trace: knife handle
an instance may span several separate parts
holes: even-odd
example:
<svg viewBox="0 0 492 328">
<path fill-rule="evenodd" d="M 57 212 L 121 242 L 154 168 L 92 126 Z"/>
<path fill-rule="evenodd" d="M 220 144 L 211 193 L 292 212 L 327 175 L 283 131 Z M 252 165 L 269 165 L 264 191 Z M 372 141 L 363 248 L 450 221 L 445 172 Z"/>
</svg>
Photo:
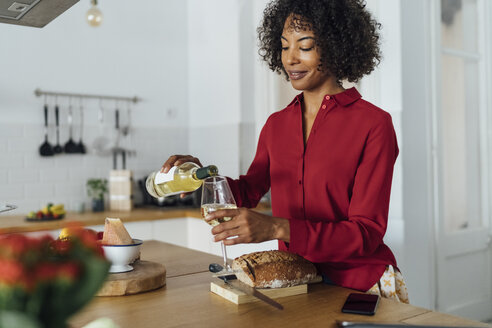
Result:
<svg viewBox="0 0 492 328">
<path fill-rule="evenodd" d="M 233 280 L 237 279 L 237 278 L 235 274 L 229 274 L 231 275 L 218 276 L 218 278 L 224 281 L 229 280 Z"/>
</svg>

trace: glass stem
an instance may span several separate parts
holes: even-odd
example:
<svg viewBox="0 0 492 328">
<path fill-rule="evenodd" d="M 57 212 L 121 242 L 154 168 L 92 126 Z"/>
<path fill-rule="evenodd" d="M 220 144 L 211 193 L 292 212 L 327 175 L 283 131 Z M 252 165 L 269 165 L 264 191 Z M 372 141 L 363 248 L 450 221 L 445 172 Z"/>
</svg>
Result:
<svg viewBox="0 0 492 328">
<path fill-rule="evenodd" d="M 224 265 L 224 269 L 227 270 L 229 269 L 229 266 L 227 262 L 227 255 L 226 246 L 222 240 L 221 245 L 222 250 Z"/>
</svg>

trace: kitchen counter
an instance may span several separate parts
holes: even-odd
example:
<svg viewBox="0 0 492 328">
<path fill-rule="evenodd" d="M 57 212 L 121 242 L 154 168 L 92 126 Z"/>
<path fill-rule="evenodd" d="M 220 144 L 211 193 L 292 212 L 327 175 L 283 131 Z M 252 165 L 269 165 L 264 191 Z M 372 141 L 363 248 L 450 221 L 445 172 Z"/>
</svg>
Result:
<svg viewBox="0 0 492 328">
<path fill-rule="evenodd" d="M 100 317 L 109 317 L 123 328 L 128 327 L 143 327 L 143 328 L 184 326 L 189 327 L 288 327 L 311 326 L 336 327 L 336 320 L 348 321 L 432 325 L 439 325 L 478 327 L 489 327 L 489 325 L 474 321 L 384 299 L 380 303 L 375 316 L 364 316 L 342 313 L 340 310 L 347 296 L 352 290 L 321 283 L 310 285 L 308 294 L 279 298 L 278 300 L 285 308 L 281 311 L 261 302 L 236 305 L 210 292 L 210 282 L 214 279 L 207 270 L 209 263 L 222 261 L 220 257 L 165 243 L 149 240 L 142 245 L 142 259 L 163 263 L 167 270 L 167 285 L 151 292 L 128 296 L 94 298 L 88 306 L 71 318 L 70 323 L 71 327 L 80 327 Z"/>
<path fill-rule="evenodd" d="M 168 209 L 164 210 L 159 208 L 138 208 L 131 211 L 114 211 L 75 213 L 68 212 L 64 218 L 60 220 L 49 221 L 31 222 L 25 220 L 25 216 L 19 215 L 4 215 L 0 216 L 0 233 L 9 233 L 30 232 L 61 229 L 67 225 L 67 223 L 78 222 L 84 226 L 103 225 L 106 217 L 119 218 L 124 222 L 149 221 L 185 217 L 190 217 L 201 218 L 200 209 L 193 208 L 185 209 Z"/>
<path fill-rule="evenodd" d="M 128 222 L 149 221 L 171 219 L 188 217 L 201 219 L 200 208 L 174 208 L 152 207 L 150 208 L 137 208 L 130 211 L 113 211 L 76 213 L 68 212 L 64 218 L 60 220 L 50 221 L 29 222 L 25 220 L 25 216 L 21 215 L 0 215 L 0 233 L 18 233 L 42 231 L 61 229 L 71 222 L 78 222 L 84 226 L 104 225 L 104 221 L 106 217 L 119 218 L 124 222 Z M 261 211 L 268 211 L 269 207 L 260 205 L 256 210 Z"/>
</svg>

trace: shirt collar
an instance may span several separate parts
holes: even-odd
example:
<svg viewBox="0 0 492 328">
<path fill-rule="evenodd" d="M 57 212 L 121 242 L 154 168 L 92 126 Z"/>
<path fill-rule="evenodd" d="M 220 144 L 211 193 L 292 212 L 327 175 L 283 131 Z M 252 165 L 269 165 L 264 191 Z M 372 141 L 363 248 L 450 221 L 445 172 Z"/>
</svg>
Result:
<svg viewBox="0 0 492 328">
<path fill-rule="evenodd" d="M 330 95 L 337 103 L 339 105 L 345 107 L 353 103 L 362 97 L 355 87 L 350 87 L 352 88 L 347 89 L 344 91 L 335 95 Z"/>
<path fill-rule="evenodd" d="M 353 103 L 362 97 L 355 87 L 350 87 L 352 88 L 347 89 L 342 92 L 335 95 L 328 95 L 335 100 L 338 105 L 345 107 Z M 303 94 L 302 92 L 296 96 L 289 104 L 287 107 L 292 105 L 296 103 L 300 104 L 303 98 Z"/>
</svg>

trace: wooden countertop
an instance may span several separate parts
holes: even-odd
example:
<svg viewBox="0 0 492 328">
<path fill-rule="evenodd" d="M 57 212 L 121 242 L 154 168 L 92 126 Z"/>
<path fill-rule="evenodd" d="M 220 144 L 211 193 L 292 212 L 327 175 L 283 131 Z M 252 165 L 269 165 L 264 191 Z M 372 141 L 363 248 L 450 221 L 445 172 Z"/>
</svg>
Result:
<svg viewBox="0 0 492 328">
<path fill-rule="evenodd" d="M 70 320 L 71 327 L 80 327 L 100 317 L 109 317 L 122 327 L 140 327 L 144 328 L 163 327 L 259 327 L 288 327 L 311 326 L 335 327 L 336 320 L 363 322 L 391 323 L 462 326 L 488 327 L 490 325 L 440 313 L 382 298 L 375 316 L 365 316 L 345 314 L 340 311 L 346 297 L 352 290 L 322 283 L 310 285 L 308 294 L 285 297 L 277 300 L 284 306 L 283 312 L 261 302 L 236 305 L 210 292 L 210 283 L 214 278 L 207 272 L 209 263 L 222 261 L 219 257 L 185 248 L 156 241 L 148 241 L 142 245 L 142 259 L 163 263 L 167 270 L 167 285 L 157 290 L 136 295 L 113 297 L 96 297 L 89 305 Z"/>
<path fill-rule="evenodd" d="M 148 221 L 188 217 L 202 219 L 200 209 L 196 208 L 185 208 L 179 209 L 152 207 L 150 208 L 137 208 L 130 211 L 114 211 L 75 213 L 68 212 L 64 218 L 60 220 L 50 221 L 30 222 L 26 221 L 24 215 L 0 215 L 0 234 L 5 233 L 19 233 L 41 231 L 54 230 L 61 229 L 71 222 L 78 222 L 84 226 L 103 225 L 106 217 L 120 218 L 124 222 Z M 269 211 L 269 207 L 265 206 L 259 206 L 254 210 L 263 211 Z"/>
</svg>

